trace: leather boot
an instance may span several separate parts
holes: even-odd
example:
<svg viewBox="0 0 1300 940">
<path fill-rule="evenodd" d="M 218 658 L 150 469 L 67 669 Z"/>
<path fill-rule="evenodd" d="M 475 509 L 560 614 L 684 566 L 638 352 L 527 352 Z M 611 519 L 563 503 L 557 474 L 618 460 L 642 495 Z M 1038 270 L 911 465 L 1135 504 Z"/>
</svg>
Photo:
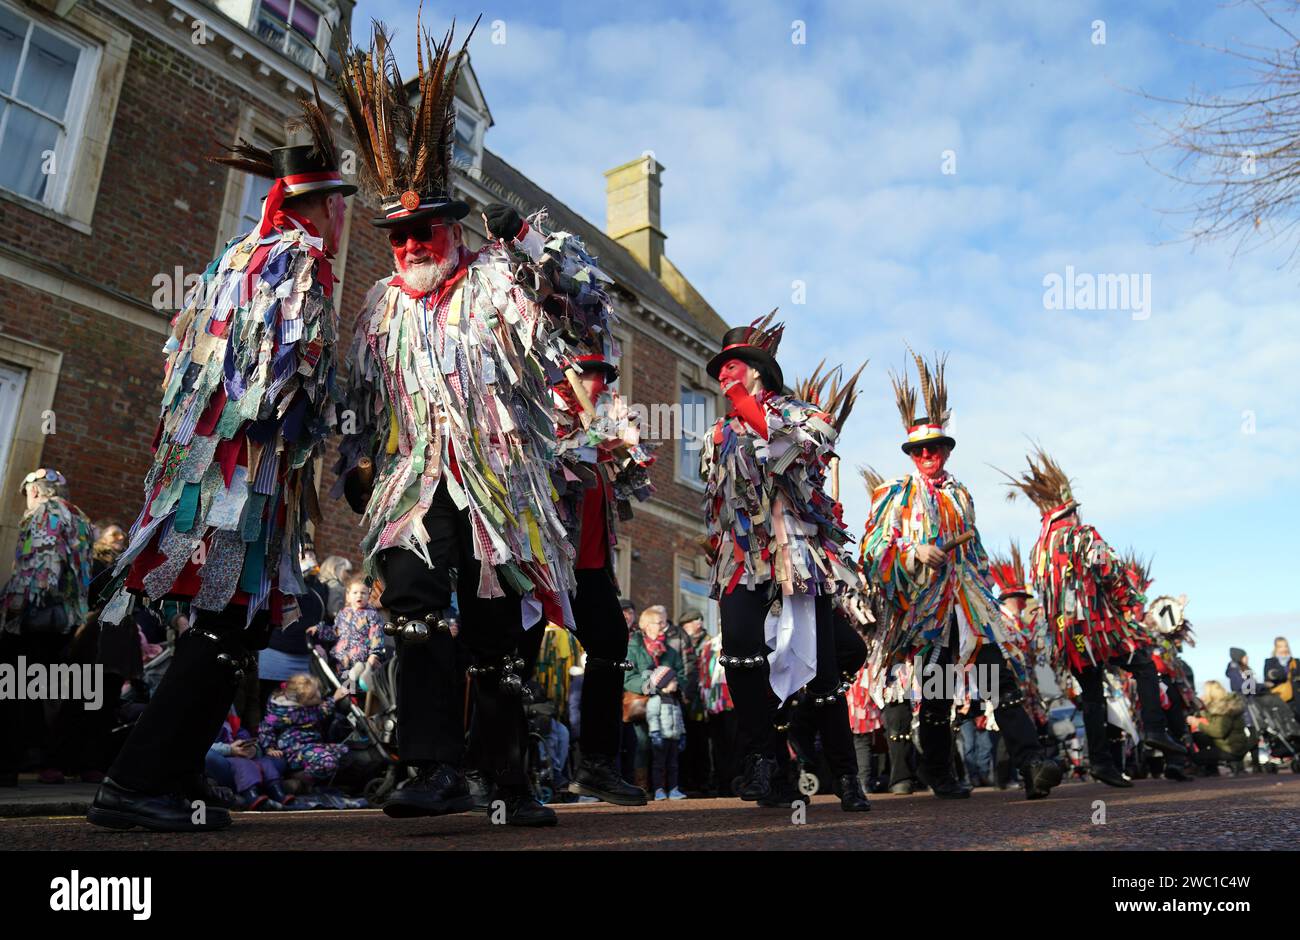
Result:
<svg viewBox="0 0 1300 940">
<path fill-rule="evenodd" d="M 632 806 L 647 805 L 647 794 L 641 788 L 626 782 L 616 770 L 612 757 L 600 755 L 583 756 L 575 771 L 573 779 L 569 786 L 569 793 L 591 796 L 615 805 Z"/>
<path fill-rule="evenodd" d="M 842 775 L 839 779 L 840 798 L 842 810 L 846 812 L 866 812 L 870 810 L 870 805 L 868 799 L 862 791 L 860 783 L 856 775 Z"/>
</svg>

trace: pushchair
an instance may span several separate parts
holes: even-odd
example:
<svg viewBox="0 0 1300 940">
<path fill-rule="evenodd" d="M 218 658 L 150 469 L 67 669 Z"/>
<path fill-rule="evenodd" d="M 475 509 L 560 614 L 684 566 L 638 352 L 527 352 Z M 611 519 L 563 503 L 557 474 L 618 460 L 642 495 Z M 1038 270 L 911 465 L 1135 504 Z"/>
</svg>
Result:
<svg viewBox="0 0 1300 940">
<path fill-rule="evenodd" d="M 1288 763 L 1292 773 L 1300 773 L 1300 724 L 1297 720 L 1290 705 L 1278 696 L 1266 692 L 1262 694 L 1243 696 L 1247 710 L 1248 723 L 1251 729 L 1268 748 L 1269 760 L 1261 765 L 1266 772 L 1277 773 L 1283 763 Z"/>
<path fill-rule="evenodd" d="M 345 718 L 349 730 L 343 741 L 349 748 L 348 758 L 340 767 L 333 783 L 348 790 L 359 791 L 372 806 L 381 805 L 406 776 L 395 752 L 396 730 L 396 658 L 379 668 L 368 673 L 372 715 L 368 715 L 357 701 L 355 692 L 346 698 L 347 706 Z M 314 644 L 309 646 L 309 670 L 321 684 L 327 698 L 344 684 L 335 673 L 324 649 Z"/>
</svg>

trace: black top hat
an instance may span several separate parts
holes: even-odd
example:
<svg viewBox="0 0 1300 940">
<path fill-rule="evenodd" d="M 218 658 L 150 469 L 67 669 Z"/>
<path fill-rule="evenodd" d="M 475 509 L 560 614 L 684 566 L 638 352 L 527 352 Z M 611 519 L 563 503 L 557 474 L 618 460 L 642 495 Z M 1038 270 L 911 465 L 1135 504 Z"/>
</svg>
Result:
<svg viewBox="0 0 1300 940">
<path fill-rule="evenodd" d="M 442 194 L 420 194 L 409 190 L 396 197 L 385 199 L 380 208 L 385 213 L 383 217 L 372 219 L 372 225 L 383 228 L 389 228 L 413 222 L 438 219 L 459 220 L 469 213 L 469 204 Z"/>
<path fill-rule="evenodd" d="M 602 354 L 596 353 L 594 354 L 585 354 L 577 356 L 575 362 L 581 372 L 594 371 L 601 371 L 605 373 L 607 382 L 616 381 L 619 375 L 619 370 L 617 366 L 607 361 Z"/>
<path fill-rule="evenodd" d="M 336 192 L 348 197 L 357 191 L 357 187 L 344 182 L 332 153 L 312 145 L 296 145 L 271 149 L 271 163 L 275 177 L 284 181 L 284 195 L 286 199 L 306 195 L 321 195 Z"/>
<path fill-rule="evenodd" d="M 783 324 L 771 324 L 775 311 L 748 326 L 731 328 L 723 335 L 722 350 L 711 359 L 706 367 L 707 374 L 716 381 L 719 377 L 721 369 L 727 361 L 737 359 L 754 367 L 760 374 L 764 387 L 770 392 L 780 392 L 784 387 L 782 370 L 774 357 L 783 334 Z"/>
</svg>

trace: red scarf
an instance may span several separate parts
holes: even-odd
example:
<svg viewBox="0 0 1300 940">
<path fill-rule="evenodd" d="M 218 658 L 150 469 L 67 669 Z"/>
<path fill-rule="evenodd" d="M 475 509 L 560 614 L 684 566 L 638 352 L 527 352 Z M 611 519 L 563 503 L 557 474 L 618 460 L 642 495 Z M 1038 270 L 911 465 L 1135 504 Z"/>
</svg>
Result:
<svg viewBox="0 0 1300 940">
<path fill-rule="evenodd" d="M 642 631 L 642 639 L 644 647 L 651 656 L 656 666 L 658 666 L 660 658 L 666 650 L 666 632 L 662 631 L 653 639 Z"/>
</svg>

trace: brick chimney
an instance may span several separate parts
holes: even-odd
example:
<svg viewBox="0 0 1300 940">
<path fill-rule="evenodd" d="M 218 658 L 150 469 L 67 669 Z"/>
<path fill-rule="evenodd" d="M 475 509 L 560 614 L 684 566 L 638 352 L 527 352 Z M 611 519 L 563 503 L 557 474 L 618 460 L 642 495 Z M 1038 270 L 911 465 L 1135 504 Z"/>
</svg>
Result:
<svg viewBox="0 0 1300 940">
<path fill-rule="evenodd" d="M 605 172 L 607 183 L 607 234 L 628 249 L 640 263 L 657 277 L 661 277 L 661 263 L 666 236 L 660 227 L 660 175 L 664 169 L 651 155 L 647 154 Z"/>
</svg>

